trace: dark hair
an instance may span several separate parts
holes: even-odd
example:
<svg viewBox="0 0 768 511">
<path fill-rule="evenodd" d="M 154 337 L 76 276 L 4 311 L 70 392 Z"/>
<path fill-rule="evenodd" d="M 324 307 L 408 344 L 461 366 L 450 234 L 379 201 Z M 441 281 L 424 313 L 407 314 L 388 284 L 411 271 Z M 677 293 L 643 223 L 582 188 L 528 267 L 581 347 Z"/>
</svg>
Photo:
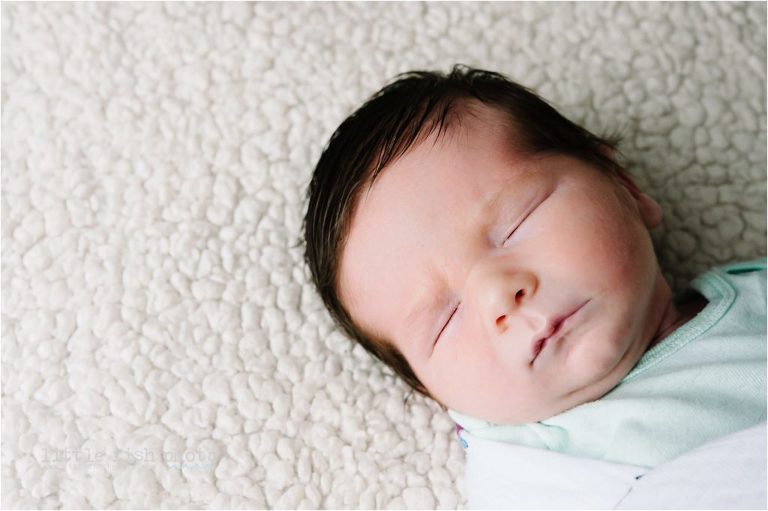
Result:
<svg viewBox="0 0 768 511">
<path fill-rule="evenodd" d="M 573 156 L 610 172 L 615 172 L 618 166 L 602 145 L 614 150 L 619 141 L 617 136 L 601 138 L 565 118 L 533 92 L 497 73 L 456 65 L 448 75 L 436 72 L 414 71 L 398 75 L 394 81 L 376 93 L 342 123 L 332 135 L 317 164 L 307 192 L 308 206 L 303 226 L 306 245 L 305 259 L 309 267 L 313 281 L 326 307 L 345 332 L 369 352 L 389 366 L 414 390 L 428 397 L 432 397 L 417 377 L 403 355 L 390 340 L 379 338 L 356 324 L 340 301 L 337 289 L 340 257 L 348 231 L 356 202 L 365 183 L 371 185 L 383 168 L 406 152 L 416 142 L 438 129 L 438 136 L 458 118 L 457 102 L 474 98 L 506 113 L 520 138 L 516 143 L 517 149 L 532 154 L 548 152 Z"/>
</svg>

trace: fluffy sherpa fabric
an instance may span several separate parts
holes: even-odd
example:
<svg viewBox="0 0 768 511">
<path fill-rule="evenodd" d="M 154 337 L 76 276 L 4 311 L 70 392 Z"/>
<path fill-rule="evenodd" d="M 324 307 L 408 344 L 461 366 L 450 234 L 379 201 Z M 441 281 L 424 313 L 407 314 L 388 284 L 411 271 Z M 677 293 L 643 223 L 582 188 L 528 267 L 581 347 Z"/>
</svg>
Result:
<svg viewBox="0 0 768 511">
<path fill-rule="evenodd" d="M 316 160 L 332 131 L 354 108 L 397 73 L 412 69 L 448 69 L 457 62 L 500 71 L 535 89 L 573 119 L 596 131 L 623 131 L 625 161 L 642 186 L 664 206 L 666 223 L 654 233 L 660 260 L 675 289 L 711 265 L 765 254 L 766 84 L 766 3 L 65 3 L 4 3 L 2 9 L 2 506 L 6 508 L 242 507 L 463 508 L 463 455 L 448 417 L 418 395 L 405 401 L 406 387 L 335 328 L 310 284 L 300 241 L 305 191 Z"/>
</svg>

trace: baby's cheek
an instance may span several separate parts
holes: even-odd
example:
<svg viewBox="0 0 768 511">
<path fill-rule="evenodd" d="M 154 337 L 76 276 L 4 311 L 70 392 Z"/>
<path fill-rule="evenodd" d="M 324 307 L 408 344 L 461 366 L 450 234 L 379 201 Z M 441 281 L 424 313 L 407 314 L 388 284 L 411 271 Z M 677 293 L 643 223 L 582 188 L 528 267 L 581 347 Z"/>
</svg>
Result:
<svg viewBox="0 0 768 511">
<path fill-rule="evenodd" d="M 583 334 L 574 345 L 568 358 L 569 369 L 582 386 L 590 385 L 604 379 L 618 370 L 621 362 L 631 344 L 633 334 L 632 325 L 624 321 L 610 322 L 611 315 L 606 314 L 606 324 Z"/>
<path fill-rule="evenodd" d="M 499 373 L 499 365 L 488 357 L 483 348 L 475 343 L 476 350 L 470 353 L 465 346 L 458 347 L 451 353 L 444 353 L 445 356 L 434 361 L 440 367 L 435 367 L 430 379 L 436 395 L 449 407 L 454 406 L 460 409 L 478 405 L 487 406 L 486 400 L 492 400 L 497 392 L 499 385 L 504 385 L 505 375 Z"/>
</svg>

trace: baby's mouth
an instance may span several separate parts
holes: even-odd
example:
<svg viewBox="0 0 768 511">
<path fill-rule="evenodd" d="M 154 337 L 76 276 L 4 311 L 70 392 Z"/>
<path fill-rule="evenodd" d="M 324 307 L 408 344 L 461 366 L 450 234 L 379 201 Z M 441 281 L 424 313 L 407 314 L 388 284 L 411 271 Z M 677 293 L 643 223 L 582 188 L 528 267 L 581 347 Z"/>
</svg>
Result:
<svg viewBox="0 0 768 511">
<path fill-rule="evenodd" d="M 546 342 L 546 339 L 539 339 L 541 340 L 537 341 L 534 347 L 534 356 L 531 362 L 535 361 L 539 354 L 542 350 Z"/>
<path fill-rule="evenodd" d="M 566 320 L 567 320 L 579 311 L 588 301 L 583 303 L 569 312 L 556 318 L 551 324 L 552 325 L 546 335 L 538 339 L 532 346 L 532 358 L 530 362 L 531 366 L 549 343 L 550 340 L 552 340 L 561 333 L 562 327 Z"/>
<path fill-rule="evenodd" d="M 555 327 L 552 333 L 548 336 L 544 338 L 539 339 L 534 346 L 534 354 L 531 363 L 533 363 L 545 347 L 550 339 L 558 333 L 562 324 L 562 320 L 555 324 Z"/>
</svg>

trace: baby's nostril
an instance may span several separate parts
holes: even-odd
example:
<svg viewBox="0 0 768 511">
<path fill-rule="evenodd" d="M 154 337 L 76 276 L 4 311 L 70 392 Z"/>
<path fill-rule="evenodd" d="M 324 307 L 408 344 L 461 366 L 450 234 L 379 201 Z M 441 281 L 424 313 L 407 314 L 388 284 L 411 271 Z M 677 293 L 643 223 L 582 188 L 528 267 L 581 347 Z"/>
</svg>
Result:
<svg viewBox="0 0 768 511">
<path fill-rule="evenodd" d="M 521 300 L 525 295 L 525 291 L 524 289 L 520 289 L 516 294 L 515 298 L 517 302 L 518 301 Z"/>
<path fill-rule="evenodd" d="M 503 326 L 504 321 L 506 317 L 505 315 L 501 315 L 503 316 L 499 316 L 496 320 L 496 326 L 499 327 Z"/>
</svg>

